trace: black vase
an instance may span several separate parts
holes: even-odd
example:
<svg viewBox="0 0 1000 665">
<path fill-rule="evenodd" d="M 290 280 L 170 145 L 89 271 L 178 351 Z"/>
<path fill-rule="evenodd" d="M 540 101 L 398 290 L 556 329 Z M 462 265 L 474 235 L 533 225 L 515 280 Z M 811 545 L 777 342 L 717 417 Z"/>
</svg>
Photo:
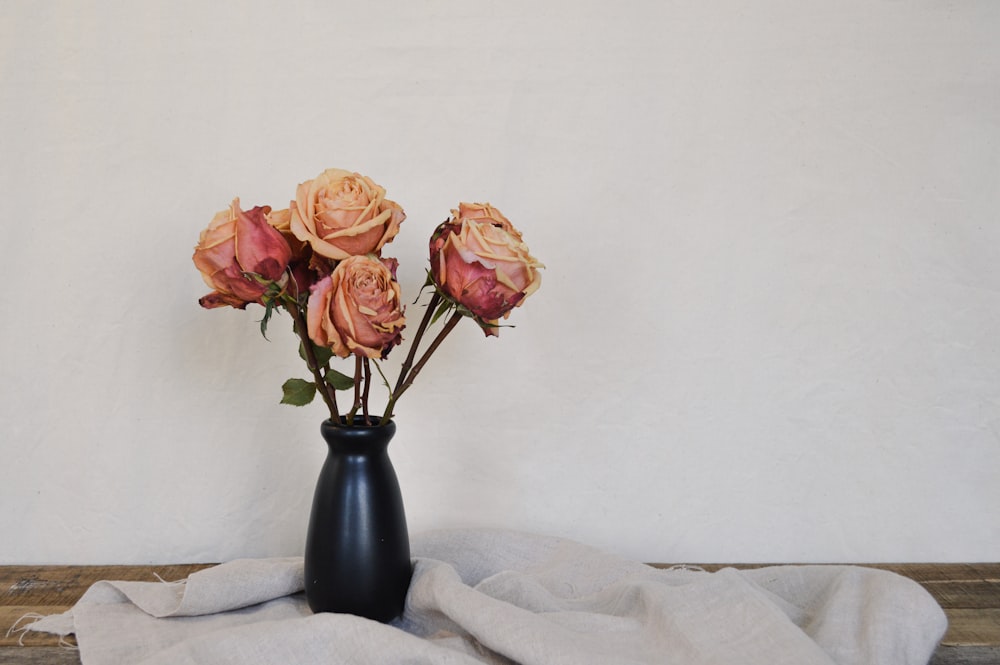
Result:
<svg viewBox="0 0 1000 665">
<path fill-rule="evenodd" d="M 328 454 L 317 481 L 307 535 L 304 566 L 306 599 L 313 612 L 349 613 L 387 623 L 401 614 L 412 573 L 408 534 L 402 498 L 397 478 L 387 453 L 387 447 L 397 428 L 391 419 L 385 426 L 348 426 L 327 420 L 322 423 L 321 432 L 328 445 Z"/>
</svg>

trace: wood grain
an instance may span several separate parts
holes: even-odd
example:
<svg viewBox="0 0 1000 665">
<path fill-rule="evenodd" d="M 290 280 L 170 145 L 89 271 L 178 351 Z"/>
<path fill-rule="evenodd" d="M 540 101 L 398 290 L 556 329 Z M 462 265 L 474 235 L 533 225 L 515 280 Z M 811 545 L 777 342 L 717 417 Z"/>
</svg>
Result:
<svg viewBox="0 0 1000 665">
<path fill-rule="evenodd" d="M 158 581 L 157 576 L 166 581 L 183 579 L 192 573 L 214 564 L 198 564 L 147 566 L 0 566 L 0 647 L 9 647 L 21 644 L 37 647 L 52 646 L 59 647 L 60 637 L 34 632 L 22 633 L 10 632 L 10 628 L 20 620 L 19 626 L 23 626 L 27 615 L 49 615 L 61 613 L 69 609 L 94 582 L 104 580 Z"/>
<path fill-rule="evenodd" d="M 0 663 L 7 665 L 80 665 L 79 653 L 75 650 L 56 646 L 44 646 L 29 648 L 15 647 L 0 647 Z"/>
</svg>

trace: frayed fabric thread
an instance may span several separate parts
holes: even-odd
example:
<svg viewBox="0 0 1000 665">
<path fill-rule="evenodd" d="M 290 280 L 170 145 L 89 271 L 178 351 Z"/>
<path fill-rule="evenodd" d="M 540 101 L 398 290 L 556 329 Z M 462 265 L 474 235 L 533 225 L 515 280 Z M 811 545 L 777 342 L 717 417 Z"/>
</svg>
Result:
<svg viewBox="0 0 1000 665">
<path fill-rule="evenodd" d="M 184 578 L 179 580 L 169 581 L 164 579 L 157 573 L 153 571 L 153 576 L 161 583 L 169 586 L 186 585 L 188 579 Z"/>
<path fill-rule="evenodd" d="M 35 630 L 35 626 L 49 617 L 38 613 L 29 612 L 17 619 L 6 632 L 6 637 L 9 638 L 14 634 L 18 634 L 18 645 L 24 648 L 24 639 L 28 632 Z M 68 640 L 66 635 L 60 634 L 58 644 L 62 649 L 78 651 L 79 649 L 78 645 Z M 30 620 L 30 622 L 23 625 L 19 625 L 26 620 Z M 49 632 L 47 631 L 37 631 L 40 632 Z"/>
<path fill-rule="evenodd" d="M 16 634 L 18 638 L 17 642 L 19 646 L 24 647 L 25 636 L 30 632 L 39 632 L 59 635 L 58 647 L 68 650 L 79 651 L 79 645 L 67 638 L 72 634 L 71 624 L 65 625 L 66 618 L 63 614 L 45 615 L 34 612 L 29 612 L 18 618 L 6 631 L 7 639 Z M 153 571 L 153 575 L 162 585 L 174 587 L 187 585 L 187 578 L 171 581 L 166 580 L 159 574 Z M 64 620 L 60 626 L 60 619 Z"/>
</svg>

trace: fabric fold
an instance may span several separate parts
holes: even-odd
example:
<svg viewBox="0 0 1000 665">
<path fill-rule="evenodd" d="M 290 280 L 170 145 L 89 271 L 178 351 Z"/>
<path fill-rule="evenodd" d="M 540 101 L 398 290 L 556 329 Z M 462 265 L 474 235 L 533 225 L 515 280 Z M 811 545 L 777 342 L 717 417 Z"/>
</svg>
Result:
<svg viewBox="0 0 1000 665">
<path fill-rule="evenodd" d="M 687 665 L 926 665 L 947 626 L 943 611 L 918 583 L 886 571 L 850 566 L 777 566 L 752 570 L 725 569 L 715 573 L 683 569 L 660 570 L 563 539 L 499 530 L 451 530 L 418 534 L 411 543 L 416 565 L 403 616 L 387 625 L 348 615 L 310 613 L 302 594 L 302 560 L 296 558 L 233 561 L 192 574 L 183 584 L 102 581 L 92 586 L 69 613 L 35 622 L 29 629 L 64 634 L 70 627 L 77 636 L 83 665 L 194 663 L 250 663 L 292 665 L 320 662 L 355 663 L 585 665 L 675 663 Z"/>
</svg>

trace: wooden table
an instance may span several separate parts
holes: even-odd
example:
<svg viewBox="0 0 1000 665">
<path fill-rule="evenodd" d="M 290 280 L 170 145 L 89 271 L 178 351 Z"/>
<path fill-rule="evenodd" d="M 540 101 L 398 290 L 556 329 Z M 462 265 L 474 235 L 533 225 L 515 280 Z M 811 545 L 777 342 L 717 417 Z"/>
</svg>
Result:
<svg viewBox="0 0 1000 665">
<path fill-rule="evenodd" d="M 8 628 L 27 613 L 48 615 L 68 610 L 91 584 L 101 579 L 156 581 L 155 574 L 168 581 L 180 579 L 211 564 L 186 564 L 153 566 L 0 566 L 0 663 L 12 665 L 40 664 L 53 665 L 80 665 L 77 652 L 60 646 L 59 637 L 38 633 L 6 635 Z M 893 571 L 911 578 L 923 585 L 943 607 L 949 619 L 949 628 L 931 663 L 935 665 L 1000 665 L 1000 563 L 977 564 L 877 564 L 872 567 Z M 707 571 L 719 570 L 725 565 L 701 565 Z M 753 568 L 759 565 L 734 565 L 738 568 Z M 653 564 L 667 568 L 670 564 Z"/>
</svg>

